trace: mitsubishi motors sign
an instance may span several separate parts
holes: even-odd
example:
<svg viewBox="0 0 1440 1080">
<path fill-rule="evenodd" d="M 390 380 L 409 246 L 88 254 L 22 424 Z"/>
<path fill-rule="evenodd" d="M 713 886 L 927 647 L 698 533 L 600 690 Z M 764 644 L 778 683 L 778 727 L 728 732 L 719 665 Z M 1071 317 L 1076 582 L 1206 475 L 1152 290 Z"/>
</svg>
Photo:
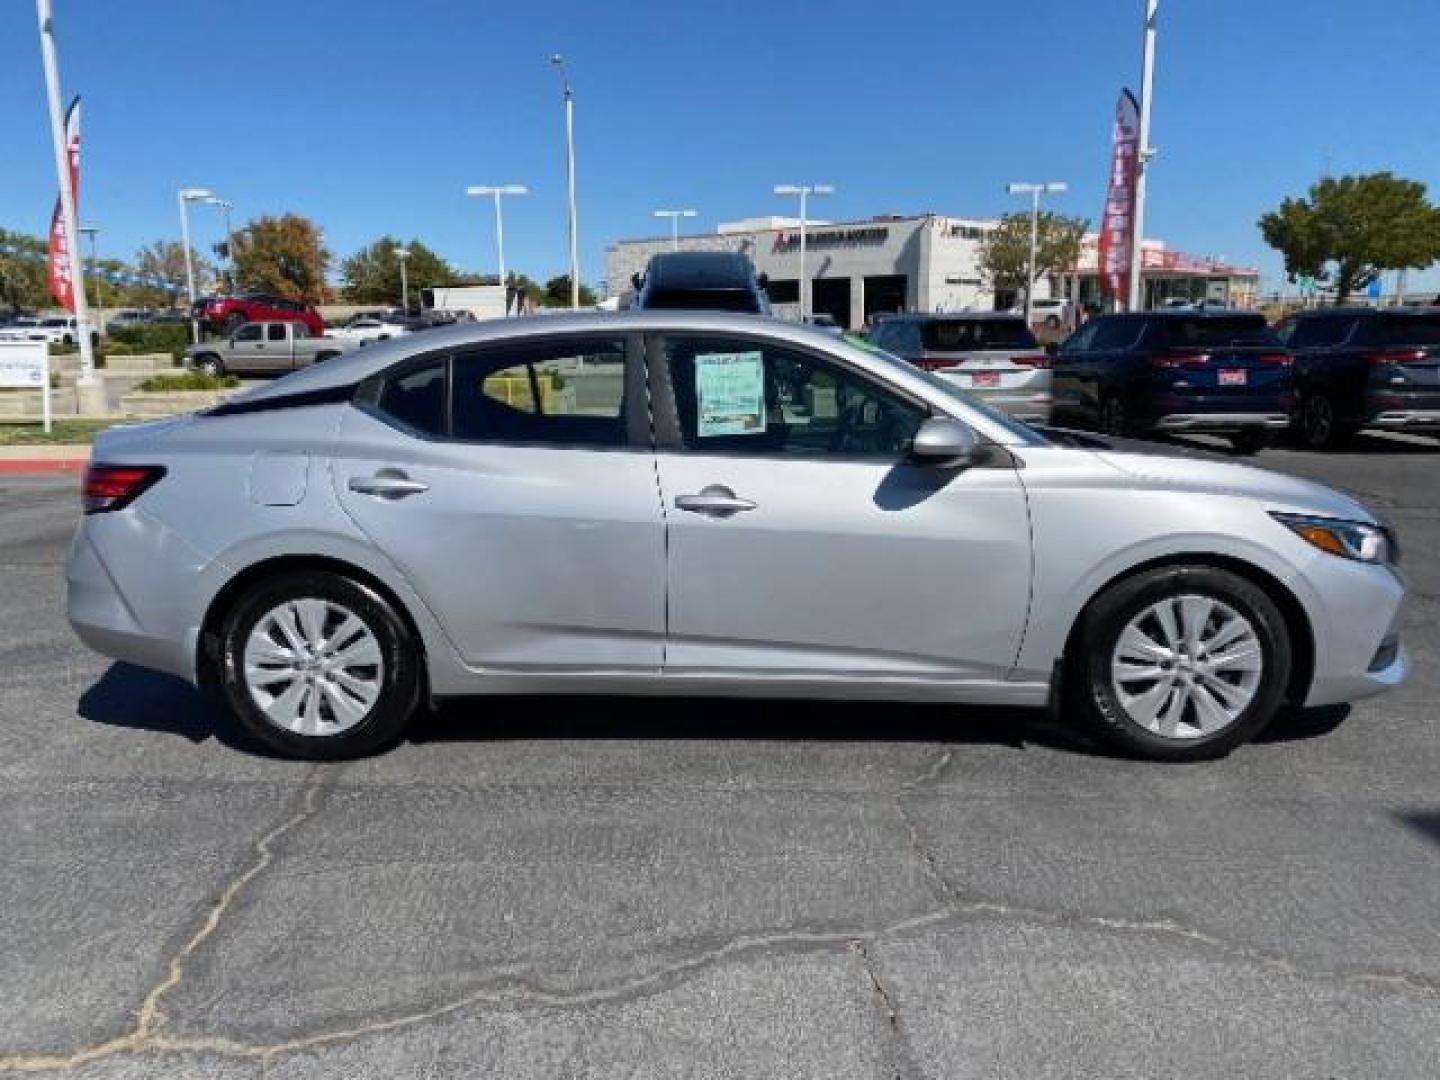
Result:
<svg viewBox="0 0 1440 1080">
<path fill-rule="evenodd" d="M 1137 101 L 1128 90 L 1122 90 L 1116 109 L 1112 138 L 1112 159 L 1099 240 L 1099 276 L 1102 289 L 1110 297 L 1124 300 L 1128 295 L 1135 212 L 1136 187 L 1138 174 L 1139 110 Z"/>
</svg>

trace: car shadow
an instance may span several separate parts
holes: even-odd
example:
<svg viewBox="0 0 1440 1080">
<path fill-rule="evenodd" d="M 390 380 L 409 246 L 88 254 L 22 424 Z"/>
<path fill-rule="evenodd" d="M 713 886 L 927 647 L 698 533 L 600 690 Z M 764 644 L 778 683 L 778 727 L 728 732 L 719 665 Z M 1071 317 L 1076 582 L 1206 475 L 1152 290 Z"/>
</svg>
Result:
<svg viewBox="0 0 1440 1080">
<path fill-rule="evenodd" d="M 123 663 L 115 663 L 79 698 L 78 711 L 83 718 L 98 724 L 178 736 L 198 745 L 212 739 L 232 749 L 255 756 L 277 758 L 281 756 L 252 737 L 230 717 L 220 700 L 213 694 L 198 690 L 183 679 Z"/>
<path fill-rule="evenodd" d="M 1399 821 L 1421 833 L 1435 844 L 1440 845 L 1440 809 L 1398 813 L 1394 815 Z"/>
<path fill-rule="evenodd" d="M 727 699 L 696 697 L 517 695 L 448 699 L 432 709 L 421 709 L 406 735 L 415 744 L 523 741 L 671 741 L 920 742 L 953 745 L 995 745 L 1020 750 L 1036 746 L 1091 757 L 1112 757 L 1109 750 L 1092 740 L 1080 724 L 1038 708 L 801 699 Z M 214 693 L 198 690 L 182 679 L 117 662 L 79 699 L 79 715 L 98 724 L 180 737 L 197 745 L 212 739 L 231 749 L 257 757 L 281 758 L 234 722 Z M 1255 741 L 1269 744 L 1317 738 L 1335 731 L 1349 713 L 1349 706 L 1283 711 Z"/>
</svg>

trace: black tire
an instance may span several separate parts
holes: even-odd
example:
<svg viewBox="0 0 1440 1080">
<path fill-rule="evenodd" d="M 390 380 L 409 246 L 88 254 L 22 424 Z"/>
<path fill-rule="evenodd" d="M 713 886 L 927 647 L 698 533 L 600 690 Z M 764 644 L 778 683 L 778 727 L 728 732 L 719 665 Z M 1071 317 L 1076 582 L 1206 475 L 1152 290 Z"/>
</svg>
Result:
<svg viewBox="0 0 1440 1080">
<path fill-rule="evenodd" d="M 231 713 L 245 729 L 269 747 L 286 756 L 310 760 L 345 760 L 373 753 L 398 741 L 420 701 L 422 682 L 419 648 L 404 619 L 380 593 L 368 586 L 335 572 L 317 570 L 289 572 L 261 581 L 246 590 L 231 607 L 222 624 L 219 675 L 220 686 Z M 311 598 L 334 602 L 359 618 L 378 642 L 383 664 L 378 698 L 356 725 L 334 734 L 299 734 L 272 722 L 250 691 L 243 674 L 245 645 L 262 617 L 287 601 Z"/>
<path fill-rule="evenodd" d="M 1322 389 L 1315 389 L 1301 395 L 1294 425 L 1295 435 L 1304 448 L 1317 451 L 1334 448 L 1352 431 L 1338 420 L 1338 410 L 1333 395 Z"/>
<path fill-rule="evenodd" d="M 194 369 L 201 373 L 218 377 L 225 375 L 225 366 L 220 356 L 216 354 L 205 353 L 196 356 L 193 362 Z"/>
<path fill-rule="evenodd" d="M 233 312 L 226 317 L 223 323 L 223 331 L 226 336 L 233 336 L 241 326 L 245 325 L 249 320 L 242 314 L 238 312 Z"/>
<path fill-rule="evenodd" d="M 1221 757 L 1265 728 L 1283 702 L 1291 675 L 1293 656 L 1289 633 L 1282 614 L 1268 594 L 1256 584 L 1231 571 L 1205 566 L 1169 566 L 1143 572 L 1118 582 L 1094 600 L 1085 613 L 1066 660 L 1065 699 L 1072 713 L 1078 713 L 1102 740 L 1125 755 L 1159 761 L 1195 761 Z M 1263 670 L 1250 702 L 1228 725 L 1210 733 L 1182 739 L 1152 732 L 1132 718 L 1121 703 L 1111 677 L 1111 663 L 1121 634 L 1135 617 L 1160 600 L 1192 595 L 1218 601 L 1244 617 L 1254 630 L 1263 658 Z"/>
<path fill-rule="evenodd" d="M 1269 445 L 1270 437 L 1266 432 L 1255 430 L 1246 430 L 1233 433 L 1228 437 L 1234 451 L 1238 454 L 1247 456 L 1255 454 Z"/>
<path fill-rule="evenodd" d="M 1100 431 L 1115 436 L 1126 436 L 1130 431 L 1130 422 L 1122 395 L 1111 393 L 1103 399 L 1100 409 Z"/>
</svg>

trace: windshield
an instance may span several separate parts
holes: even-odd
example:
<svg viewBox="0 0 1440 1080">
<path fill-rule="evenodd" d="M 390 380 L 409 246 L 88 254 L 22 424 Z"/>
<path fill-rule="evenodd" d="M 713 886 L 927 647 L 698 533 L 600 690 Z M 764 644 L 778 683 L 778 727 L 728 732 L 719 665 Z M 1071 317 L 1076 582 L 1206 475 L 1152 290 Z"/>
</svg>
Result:
<svg viewBox="0 0 1440 1080">
<path fill-rule="evenodd" d="M 876 346 L 866 339 L 852 334 L 847 334 L 843 337 L 846 342 L 894 365 L 906 374 L 920 379 L 1005 429 L 1026 445 L 1035 446 L 1051 445 L 1050 440 L 1034 429 L 963 390 L 953 381 L 912 364 Z"/>
<path fill-rule="evenodd" d="M 1036 339 L 1021 319 L 1009 318 L 932 319 L 923 323 L 922 338 L 924 348 L 928 351 L 962 351 L 992 349 L 1037 348 Z"/>
</svg>

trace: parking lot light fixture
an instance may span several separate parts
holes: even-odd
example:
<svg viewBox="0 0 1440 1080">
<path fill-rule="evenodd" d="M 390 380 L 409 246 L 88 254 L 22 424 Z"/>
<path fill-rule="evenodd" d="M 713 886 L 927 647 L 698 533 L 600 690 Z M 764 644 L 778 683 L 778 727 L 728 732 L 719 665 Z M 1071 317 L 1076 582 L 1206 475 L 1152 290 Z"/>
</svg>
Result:
<svg viewBox="0 0 1440 1080">
<path fill-rule="evenodd" d="M 574 94 L 568 79 L 568 72 L 563 54 L 553 54 L 550 61 L 561 77 L 565 119 L 569 262 L 571 305 L 572 310 L 579 308 L 579 285 L 575 161 L 573 116 L 574 112 Z"/>
<path fill-rule="evenodd" d="M 528 187 L 520 184 L 507 184 L 498 186 L 476 185 L 467 187 L 466 194 L 473 197 L 492 197 L 494 202 L 496 243 L 499 284 L 504 287 L 507 281 L 504 248 L 502 198 L 508 196 L 528 196 Z"/>
<path fill-rule="evenodd" d="M 231 201 L 213 195 L 203 201 L 207 204 L 217 207 L 223 212 L 226 256 L 230 274 L 230 290 L 238 290 L 236 279 L 233 245 L 233 234 L 231 222 L 231 212 L 234 206 Z"/>
<path fill-rule="evenodd" d="M 1031 199 L 1030 230 L 1024 309 L 1024 320 L 1027 327 L 1031 325 L 1033 288 L 1035 283 L 1038 239 L 1038 222 L 1039 202 L 1041 194 L 1056 194 L 1068 191 L 1068 185 L 1064 182 L 1015 182 L 1007 185 L 1007 193 L 1014 195 L 1028 195 Z"/>
<path fill-rule="evenodd" d="M 199 344 L 199 324 L 194 312 L 197 295 L 188 220 L 188 203 L 193 202 L 203 202 L 216 198 L 215 193 L 207 188 L 192 187 L 179 189 L 178 200 L 181 224 L 183 253 L 185 261 L 187 281 L 187 291 L 191 312 L 192 343 Z"/>
<path fill-rule="evenodd" d="M 678 235 L 678 223 L 681 218 L 693 218 L 697 216 L 697 211 L 693 209 L 658 209 L 653 211 L 653 216 L 657 218 L 669 218 L 671 223 L 672 243 L 672 250 L 679 250 Z"/>
<path fill-rule="evenodd" d="M 807 203 L 810 196 L 828 196 L 834 193 L 834 186 L 830 184 L 813 184 L 807 185 L 779 184 L 774 187 L 774 194 L 781 196 L 799 197 L 799 300 L 801 321 L 807 320 L 811 314 L 809 300 L 810 294 L 809 283 L 806 276 L 806 253 Z"/>
<path fill-rule="evenodd" d="M 408 281 L 406 264 L 412 253 L 409 248 L 397 247 L 394 250 L 395 255 L 399 261 L 402 284 L 402 309 L 407 317 L 409 313 L 408 300 Z"/>
</svg>

